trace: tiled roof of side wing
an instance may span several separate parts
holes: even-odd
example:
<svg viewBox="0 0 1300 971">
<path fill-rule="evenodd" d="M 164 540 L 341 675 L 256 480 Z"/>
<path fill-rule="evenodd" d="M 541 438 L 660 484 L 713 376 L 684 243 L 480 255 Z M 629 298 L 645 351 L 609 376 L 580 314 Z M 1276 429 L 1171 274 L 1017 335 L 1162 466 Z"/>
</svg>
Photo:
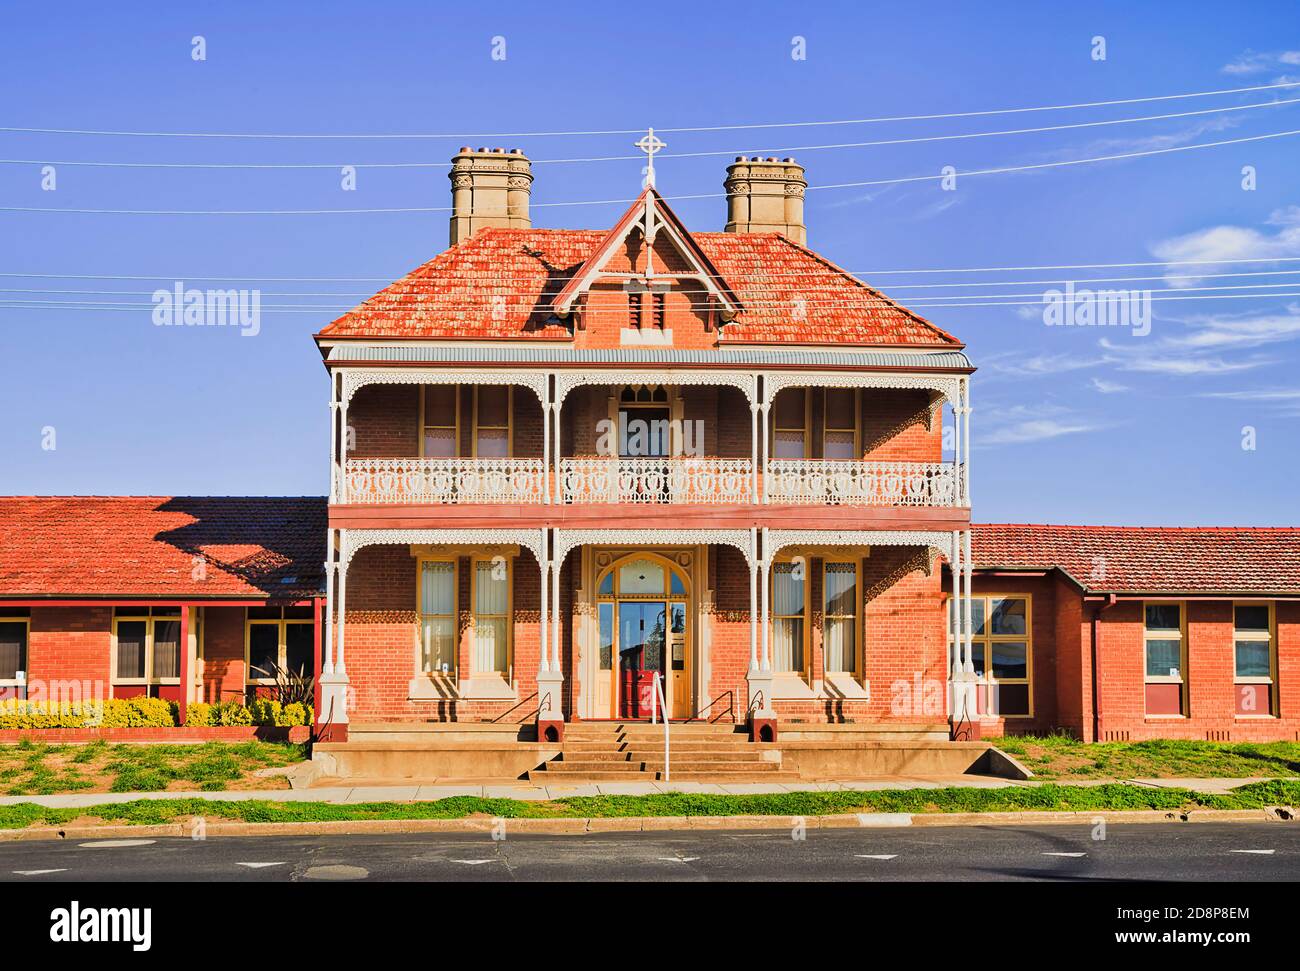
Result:
<svg viewBox="0 0 1300 971">
<path fill-rule="evenodd" d="M 972 551 L 974 565 L 981 569 L 1062 569 L 1088 590 L 1109 593 L 1300 594 L 1300 527 L 1127 527 L 1018 524 L 982 524 L 973 526 Z"/>
<path fill-rule="evenodd" d="M 325 498 L 199 497 L 26 497 L 0 497 L 0 597 L 159 597 L 299 599 L 316 595 L 323 587 L 327 509 Z"/>
<path fill-rule="evenodd" d="M 320 337 L 333 338 L 568 340 L 571 336 L 566 324 L 547 324 L 553 299 L 607 234 L 602 231 L 488 228 L 450 248 L 323 328 Z M 720 343 L 770 343 L 932 346 L 959 346 L 957 339 L 808 250 L 775 233 L 695 233 L 694 239 L 741 302 L 744 311 L 720 330 Z"/>
</svg>

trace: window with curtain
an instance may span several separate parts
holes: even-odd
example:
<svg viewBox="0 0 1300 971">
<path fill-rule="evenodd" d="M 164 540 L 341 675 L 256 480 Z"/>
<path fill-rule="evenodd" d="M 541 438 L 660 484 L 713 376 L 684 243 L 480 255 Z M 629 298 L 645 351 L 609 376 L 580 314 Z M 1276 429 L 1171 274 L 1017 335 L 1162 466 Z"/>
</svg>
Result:
<svg viewBox="0 0 1300 971">
<path fill-rule="evenodd" d="M 805 563 L 785 562 L 774 564 L 772 579 L 773 664 L 776 671 L 803 673 L 805 669 L 804 640 L 806 599 L 805 594 Z"/>
<path fill-rule="evenodd" d="M 824 416 L 823 457 L 828 460 L 853 460 L 862 457 L 856 453 L 856 392 L 852 389 L 842 389 L 826 388 L 824 398 Z"/>
<path fill-rule="evenodd" d="M 424 426 L 422 436 L 425 457 L 455 457 L 458 453 L 457 435 L 459 410 L 459 389 L 457 385 L 429 385 L 424 387 Z"/>
<path fill-rule="evenodd" d="M 117 658 L 115 676 L 117 680 L 141 681 L 145 679 L 146 669 L 147 635 L 149 622 L 146 618 L 136 620 L 120 620 L 116 622 L 117 646 Z"/>
<path fill-rule="evenodd" d="M 473 674 L 495 673 L 508 677 L 509 655 L 509 633 L 508 624 L 510 567 L 504 558 L 476 560 L 474 564 L 474 647 Z"/>
<path fill-rule="evenodd" d="M 856 646 L 857 610 L 857 564 L 853 562 L 825 562 L 823 572 L 823 626 L 825 669 L 828 673 L 855 673 L 857 654 Z"/>
<path fill-rule="evenodd" d="M 511 388 L 507 386 L 476 386 L 475 427 L 475 456 L 488 458 L 508 457 L 510 452 L 510 414 Z"/>
<path fill-rule="evenodd" d="M 773 403 L 772 414 L 773 427 L 771 456 L 775 459 L 802 459 L 806 457 L 807 435 L 807 413 L 805 388 L 786 388 L 778 392 Z"/>
<path fill-rule="evenodd" d="M 423 672 L 454 676 L 456 672 L 456 566 L 454 562 L 427 560 L 421 566 L 421 663 Z"/>
<path fill-rule="evenodd" d="M 28 621 L 24 620 L 16 620 L 12 621 L 0 620 L 0 681 L 16 681 L 18 672 L 27 670 Z"/>
<path fill-rule="evenodd" d="M 158 681 L 163 679 L 180 678 L 180 620 L 169 620 L 155 619 L 154 624 L 154 636 L 151 663 L 151 680 Z"/>
</svg>

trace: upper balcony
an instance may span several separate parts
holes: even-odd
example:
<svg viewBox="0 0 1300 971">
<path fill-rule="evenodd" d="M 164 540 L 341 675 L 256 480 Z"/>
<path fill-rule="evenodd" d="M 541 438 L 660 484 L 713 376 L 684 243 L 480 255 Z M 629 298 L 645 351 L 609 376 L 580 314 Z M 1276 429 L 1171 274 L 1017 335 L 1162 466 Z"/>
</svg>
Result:
<svg viewBox="0 0 1300 971">
<path fill-rule="evenodd" d="M 945 449 L 943 393 L 924 380 L 883 382 L 880 388 L 855 375 L 763 375 L 717 372 L 711 376 L 647 373 L 642 383 L 629 374 L 470 374 L 424 373 L 420 382 L 407 370 L 398 382 L 358 382 L 338 407 L 330 499 L 337 505 L 394 507 L 420 505 L 710 507 L 743 506 L 969 508 L 967 466 L 961 451 L 965 405 L 958 402 L 950 448 Z M 346 443 L 346 460 L 339 462 L 340 443 Z M 518 384 L 486 383 L 489 377 Z"/>
</svg>

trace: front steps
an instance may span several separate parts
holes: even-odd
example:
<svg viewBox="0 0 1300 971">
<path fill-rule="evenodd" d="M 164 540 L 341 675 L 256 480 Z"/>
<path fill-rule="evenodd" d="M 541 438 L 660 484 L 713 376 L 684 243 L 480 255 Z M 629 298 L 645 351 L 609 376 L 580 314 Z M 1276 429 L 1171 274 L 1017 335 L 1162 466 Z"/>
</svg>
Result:
<svg viewBox="0 0 1300 971">
<path fill-rule="evenodd" d="M 529 781 L 544 784 L 662 781 L 665 777 L 663 725 L 640 722 L 580 722 L 567 725 L 559 755 L 527 773 Z M 797 775 L 782 768 L 780 751 L 776 747 L 751 743 L 747 734 L 732 724 L 678 723 L 670 724 L 670 774 L 672 781 L 749 782 L 793 781 Z"/>
</svg>

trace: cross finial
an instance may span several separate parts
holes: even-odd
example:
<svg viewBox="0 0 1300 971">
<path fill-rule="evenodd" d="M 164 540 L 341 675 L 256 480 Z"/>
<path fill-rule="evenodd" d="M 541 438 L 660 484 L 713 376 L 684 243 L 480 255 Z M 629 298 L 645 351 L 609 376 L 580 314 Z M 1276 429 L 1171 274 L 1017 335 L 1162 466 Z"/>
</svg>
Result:
<svg viewBox="0 0 1300 971">
<path fill-rule="evenodd" d="M 665 148 L 666 144 L 654 134 L 653 128 L 649 128 L 646 134 L 634 145 L 647 155 L 647 163 L 645 171 L 645 185 L 653 188 L 655 183 L 653 157 L 656 153 Z"/>
</svg>

